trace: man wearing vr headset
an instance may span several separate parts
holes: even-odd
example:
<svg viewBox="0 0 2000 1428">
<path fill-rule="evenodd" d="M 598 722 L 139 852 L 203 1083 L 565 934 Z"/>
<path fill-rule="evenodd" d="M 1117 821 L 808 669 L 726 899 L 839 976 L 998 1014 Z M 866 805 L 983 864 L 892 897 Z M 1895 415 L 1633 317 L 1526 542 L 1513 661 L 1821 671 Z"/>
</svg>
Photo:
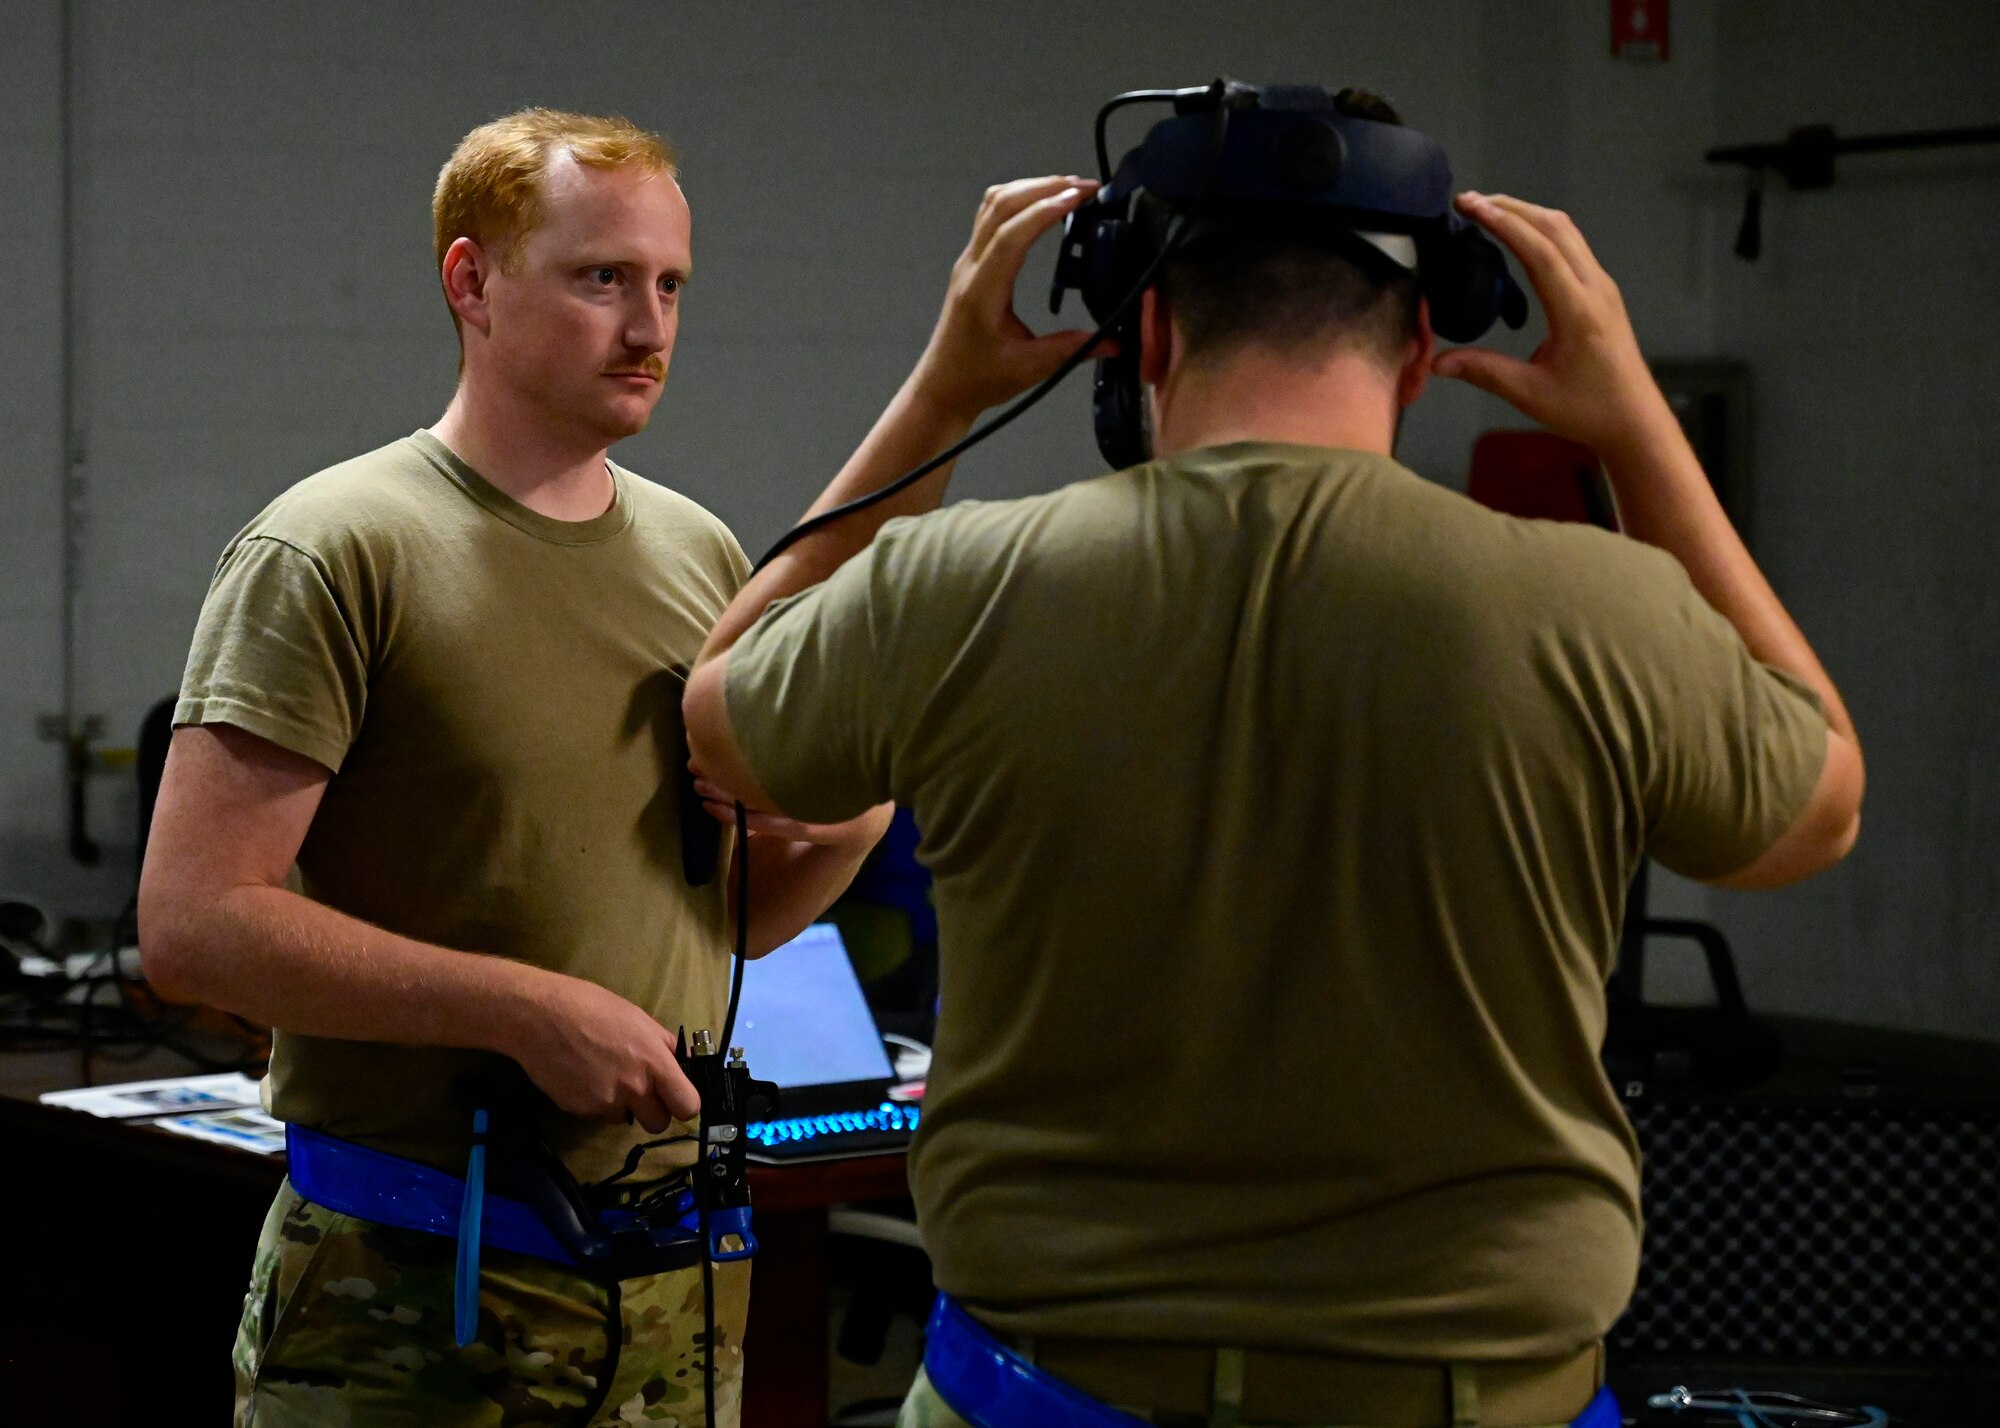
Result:
<svg viewBox="0 0 2000 1428">
<path fill-rule="evenodd" d="M 1330 232 L 1323 209 L 1160 200 L 1207 235 L 1157 271 L 1125 339 L 1151 419 L 1151 460 L 1023 502 L 971 503 L 882 527 L 941 500 L 945 475 L 803 539 L 747 584 L 720 621 L 688 686 L 689 734 L 708 794 L 803 818 L 841 818 L 889 796 L 913 808 L 935 881 L 944 992 L 929 1099 L 910 1174 L 943 1300 L 905 1423 L 1081 1423 L 1614 1424 L 1600 1344 L 1632 1292 L 1640 1234 L 1636 1145 L 1597 1057 L 1625 887 L 1647 853 L 1692 877 L 1745 889 L 1791 883 L 1839 860 L 1857 835 L 1863 763 L 1840 696 L 1728 524 L 1644 362 L 1617 290 L 1566 216 L 1510 197 L 1456 196 L 1456 210 L 1521 262 L 1546 312 L 1549 336 L 1526 362 L 1471 348 L 1437 353 L 1434 311 L 1465 332 L 1464 265 L 1483 261 L 1452 213 L 1448 171 L 1413 246 Z M 990 190 L 924 358 L 818 509 L 864 493 L 963 434 L 982 409 L 1050 374 L 1081 336 L 1032 337 L 1010 305 L 1023 252 L 1093 191 L 1054 177 Z M 1435 373 L 1475 383 L 1603 455 L 1630 536 L 1499 516 L 1404 469 L 1390 457 L 1398 417 Z M 1416 152 L 1380 102 L 1346 94 L 1234 115 L 1210 194 L 1255 189 L 1299 152 Z M 1437 182 L 1441 153 L 1407 173 L 1344 175 L 1385 187 Z"/>
</svg>

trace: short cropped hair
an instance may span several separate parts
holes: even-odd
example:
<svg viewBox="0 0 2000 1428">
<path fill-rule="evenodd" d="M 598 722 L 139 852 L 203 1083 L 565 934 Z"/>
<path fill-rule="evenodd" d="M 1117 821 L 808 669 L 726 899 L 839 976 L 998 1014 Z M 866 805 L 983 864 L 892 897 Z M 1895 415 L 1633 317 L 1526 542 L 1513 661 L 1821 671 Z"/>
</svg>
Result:
<svg viewBox="0 0 2000 1428">
<path fill-rule="evenodd" d="M 1419 330 L 1419 291 L 1414 275 L 1388 275 L 1388 259 L 1364 265 L 1325 246 L 1260 223 L 1247 222 L 1206 239 L 1188 258 L 1168 261 L 1162 284 L 1190 360 L 1216 359 L 1255 345 L 1298 357 L 1342 345 L 1393 366 Z M 1348 88 L 1334 98 L 1338 112 L 1387 123 L 1401 123 L 1393 106 L 1382 98 Z"/>
<path fill-rule="evenodd" d="M 453 241 L 468 236 L 494 254 L 501 268 L 511 270 L 519 259 L 520 246 L 542 221 L 541 190 L 551 164 L 563 152 L 587 167 L 603 170 L 633 168 L 679 177 L 676 153 L 666 139 L 619 117 L 597 117 L 535 106 L 498 118 L 467 133 L 439 173 L 433 196 L 435 256 L 440 267 Z"/>
</svg>

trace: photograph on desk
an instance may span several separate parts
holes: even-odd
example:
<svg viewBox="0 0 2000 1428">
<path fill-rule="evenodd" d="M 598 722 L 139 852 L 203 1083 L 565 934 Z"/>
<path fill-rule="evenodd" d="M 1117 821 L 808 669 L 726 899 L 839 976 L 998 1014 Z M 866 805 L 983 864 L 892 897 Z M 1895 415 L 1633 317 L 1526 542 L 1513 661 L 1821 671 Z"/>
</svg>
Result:
<svg viewBox="0 0 2000 1428">
<path fill-rule="evenodd" d="M 0 14 L 0 1147 L 0 1425 L 670 1425 L 674 1428 L 1615 1428 L 2000 1428 L 2000 340 L 2000 6 L 1989 0 L 1490 0 L 569 6 L 502 0 L 386 6 L 4 0 Z"/>
</svg>

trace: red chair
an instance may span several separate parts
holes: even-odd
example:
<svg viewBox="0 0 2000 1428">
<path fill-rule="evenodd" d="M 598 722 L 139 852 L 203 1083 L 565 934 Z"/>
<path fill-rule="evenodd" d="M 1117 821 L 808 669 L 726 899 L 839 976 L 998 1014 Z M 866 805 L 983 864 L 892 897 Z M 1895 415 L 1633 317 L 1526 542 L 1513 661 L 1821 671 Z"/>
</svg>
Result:
<svg viewBox="0 0 2000 1428">
<path fill-rule="evenodd" d="M 1496 430 L 1484 433 L 1474 443 L 1467 492 L 1471 499 L 1493 509 L 1516 516 L 1593 524 L 1612 531 L 1618 529 L 1615 508 L 1596 453 L 1590 447 L 1544 431 Z"/>
</svg>

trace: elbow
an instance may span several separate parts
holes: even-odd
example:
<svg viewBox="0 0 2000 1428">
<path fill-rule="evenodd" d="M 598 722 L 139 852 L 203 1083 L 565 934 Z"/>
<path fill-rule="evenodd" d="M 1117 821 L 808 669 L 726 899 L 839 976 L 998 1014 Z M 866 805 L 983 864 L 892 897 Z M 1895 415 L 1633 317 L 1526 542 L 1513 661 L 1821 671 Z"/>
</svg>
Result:
<svg viewBox="0 0 2000 1428">
<path fill-rule="evenodd" d="M 717 687 L 718 668 L 714 660 L 704 659 L 689 673 L 683 694 L 682 713 L 690 750 L 699 762 L 702 753 L 713 737 L 713 723 L 721 703 L 721 692 Z"/>
<path fill-rule="evenodd" d="M 140 963 L 148 987 L 163 1003 L 190 1004 L 200 1000 L 189 979 L 190 967 L 178 944 L 157 934 L 142 930 L 139 941 Z"/>
<path fill-rule="evenodd" d="M 1828 867 L 1845 859 L 1858 841 L 1862 821 L 1860 809 L 1856 807 L 1846 824 L 1834 837 L 1827 862 Z"/>
<path fill-rule="evenodd" d="M 202 1000 L 197 984 L 198 945 L 182 909 L 151 880 L 142 880 L 137 916 L 140 965 L 148 985 L 161 1000 L 173 1003 L 192 1003 Z"/>
</svg>

